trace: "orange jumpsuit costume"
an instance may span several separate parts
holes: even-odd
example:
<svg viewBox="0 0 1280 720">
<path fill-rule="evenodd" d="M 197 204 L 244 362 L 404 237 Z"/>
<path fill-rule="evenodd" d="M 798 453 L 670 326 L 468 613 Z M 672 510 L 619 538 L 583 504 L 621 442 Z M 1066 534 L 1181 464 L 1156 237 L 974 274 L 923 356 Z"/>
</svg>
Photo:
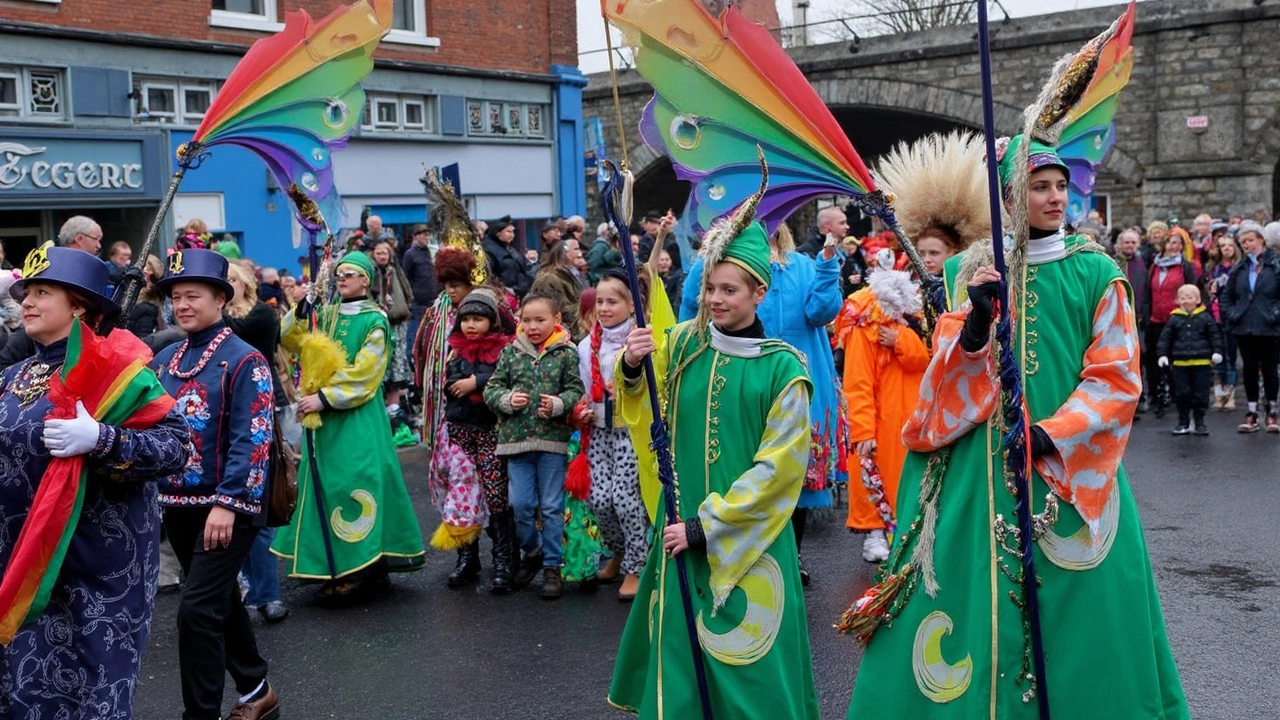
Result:
<svg viewBox="0 0 1280 720">
<path fill-rule="evenodd" d="M 900 313 L 886 312 L 876 294 L 874 285 L 850 295 L 836 322 L 836 340 L 845 352 L 843 390 L 848 408 L 850 453 L 849 511 L 846 523 L 849 528 L 861 532 L 885 528 L 884 520 L 862 484 L 860 459 L 852 448 L 862 441 L 875 439 L 877 447 L 874 457 L 882 478 L 886 498 L 896 514 L 898 485 L 907 450 L 902 443 L 902 428 L 915 409 L 923 376 L 930 360 L 929 350 L 918 335 L 900 319 Z M 881 327 L 896 329 L 897 337 L 893 347 L 882 345 L 878 334 Z M 904 280 L 907 274 L 894 272 Z"/>
</svg>

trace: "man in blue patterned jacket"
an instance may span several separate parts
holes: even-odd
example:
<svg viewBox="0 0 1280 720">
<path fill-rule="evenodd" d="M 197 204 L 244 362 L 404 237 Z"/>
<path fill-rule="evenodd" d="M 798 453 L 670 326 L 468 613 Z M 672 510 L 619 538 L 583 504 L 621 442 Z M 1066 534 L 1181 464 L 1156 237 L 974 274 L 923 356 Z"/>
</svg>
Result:
<svg viewBox="0 0 1280 720">
<path fill-rule="evenodd" d="M 185 720 L 215 720 L 220 717 L 226 672 L 231 675 L 240 697 L 232 715 L 245 720 L 273 720 L 279 716 L 279 701 L 267 678 L 267 664 L 258 651 L 251 624 L 237 585 L 237 575 L 265 518 L 265 503 L 274 406 L 270 367 L 263 356 L 233 334 L 223 321 L 221 309 L 234 292 L 227 279 L 228 261 L 213 251 L 191 249 L 173 253 L 165 275 L 156 285 L 171 298 L 177 323 L 187 334 L 187 339 L 158 353 L 154 366 L 164 388 L 177 399 L 177 407 L 190 427 L 194 449 L 185 470 L 159 487 L 166 532 L 186 576 L 178 614 L 180 667 Z"/>
</svg>

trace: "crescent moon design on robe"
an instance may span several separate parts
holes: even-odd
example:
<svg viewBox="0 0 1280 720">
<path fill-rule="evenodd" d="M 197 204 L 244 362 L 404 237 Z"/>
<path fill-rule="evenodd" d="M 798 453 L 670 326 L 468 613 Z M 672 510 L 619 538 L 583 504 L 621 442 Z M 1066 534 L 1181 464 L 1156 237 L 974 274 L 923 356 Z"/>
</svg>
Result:
<svg viewBox="0 0 1280 720">
<path fill-rule="evenodd" d="M 649 621 L 648 625 L 650 642 L 652 643 L 653 639 L 653 634 L 655 623 L 655 619 L 654 612 L 658 602 L 658 592 L 656 589 L 651 591 L 648 607 L 648 617 Z"/>
<path fill-rule="evenodd" d="M 941 647 L 942 639 L 951 633 L 953 626 L 952 618 L 940 611 L 935 611 L 924 618 L 916 632 L 912 657 L 913 669 L 919 689 L 926 697 L 936 703 L 948 703 L 962 696 L 968 689 L 972 676 L 973 665 L 971 655 L 967 654 L 963 660 L 953 666 L 945 660 Z"/>
<path fill-rule="evenodd" d="M 361 489 L 351 491 L 350 497 L 360 505 L 361 509 L 359 516 L 353 521 L 349 522 L 343 518 L 341 508 L 335 508 L 332 513 L 330 523 L 334 534 L 340 539 L 348 543 L 358 543 L 364 540 L 374 528 L 377 514 L 377 502 L 370 492 Z"/>
<path fill-rule="evenodd" d="M 747 601 L 746 609 L 740 623 L 728 632 L 721 634 L 713 633 L 706 627 L 701 612 L 696 619 L 699 641 L 708 654 L 724 664 L 739 666 L 752 664 L 767 654 L 775 642 L 781 623 L 785 604 L 784 583 L 781 569 L 776 560 L 765 552 L 740 580 L 736 587 L 745 593 Z"/>
<path fill-rule="evenodd" d="M 1093 540 L 1087 523 L 1073 534 L 1066 537 L 1055 534 L 1051 529 L 1040 538 L 1039 545 L 1046 558 L 1060 568 L 1070 571 L 1084 571 L 1094 569 L 1105 560 L 1113 544 L 1117 531 L 1120 512 L 1119 486 L 1114 482 L 1100 518 L 1100 533 L 1097 541 Z"/>
</svg>

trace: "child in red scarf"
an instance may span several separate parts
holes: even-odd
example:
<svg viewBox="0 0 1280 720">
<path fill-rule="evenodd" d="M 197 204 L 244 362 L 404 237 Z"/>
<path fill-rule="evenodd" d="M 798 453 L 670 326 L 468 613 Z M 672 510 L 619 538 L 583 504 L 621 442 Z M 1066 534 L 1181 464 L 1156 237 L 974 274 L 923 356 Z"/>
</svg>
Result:
<svg viewBox="0 0 1280 720">
<path fill-rule="evenodd" d="M 478 289 L 468 294 L 459 306 L 454 326 L 448 338 L 449 352 L 446 362 L 445 391 L 445 429 L 450 443 L 465 455 L 456 465 L 455 471 L 440 479 L 447 482 L 447 496 L 438 501 L 445 524 L 460 527 L 483 524 L 482 515 L 489 517 L 486 530 L 493 542 L 494 577 L 492 591 L 495 595 L 510 592 L 515 541 L 514 519 L 509 504 L 507 475 L 497 452 L 496 414 L 485 404 L 483 391 L 497 364 L 502 351 L 512 340 L 514 324 L 495 293 L 487 289 Z M 447 579 L 449 587 L 462 587 L 475 582 L 480 571 L 478 538 L 459 546 L 457 566 Z"/>
</svg>

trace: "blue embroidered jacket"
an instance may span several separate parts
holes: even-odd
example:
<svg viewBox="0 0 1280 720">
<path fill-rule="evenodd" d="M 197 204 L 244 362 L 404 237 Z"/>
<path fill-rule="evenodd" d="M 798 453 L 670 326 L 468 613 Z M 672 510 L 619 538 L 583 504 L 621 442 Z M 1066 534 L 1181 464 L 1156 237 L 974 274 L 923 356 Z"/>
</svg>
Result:
<svg viewBox="0 0 1280 720">
<path fill-rule="evenodd" d="M 257 515 L 262 511 L 268 473 L 274 406 L 271 370 L 265 358 L 221 323 L 191 334 L 186 341 L 161 350 L 153 364 L 163 386 L 177 400 L 177 408 L 190 428 L 194 449 L 185 471 L 160 483 L 159 501 L 163 506 L 183 507 L 219 505 L 244 514 Z"/>
<path fill-rule="evenodd" d="M 8 646 L 0 650 L 0 718 L 60 717 L 124 720 L 134 717 L 132 706 L 142 654 L 147 644 L 157 579 L 160 520 L 154 481 L 180 470 L 188 457 L 189 431 L 175 408 L 157 424 L 141 431 L 101 425 L 98 445 L 84 457 L 89 470 L 82 510 L 45 612 L 20 630 Z M 53 407 L 39 381 L 64 363 L 66 340 L 38 348 L 35 356 L 0 371 L 0 567 L 6 567 L 51 457 L 41 438 L 45 419 Z"/>
</svg>

